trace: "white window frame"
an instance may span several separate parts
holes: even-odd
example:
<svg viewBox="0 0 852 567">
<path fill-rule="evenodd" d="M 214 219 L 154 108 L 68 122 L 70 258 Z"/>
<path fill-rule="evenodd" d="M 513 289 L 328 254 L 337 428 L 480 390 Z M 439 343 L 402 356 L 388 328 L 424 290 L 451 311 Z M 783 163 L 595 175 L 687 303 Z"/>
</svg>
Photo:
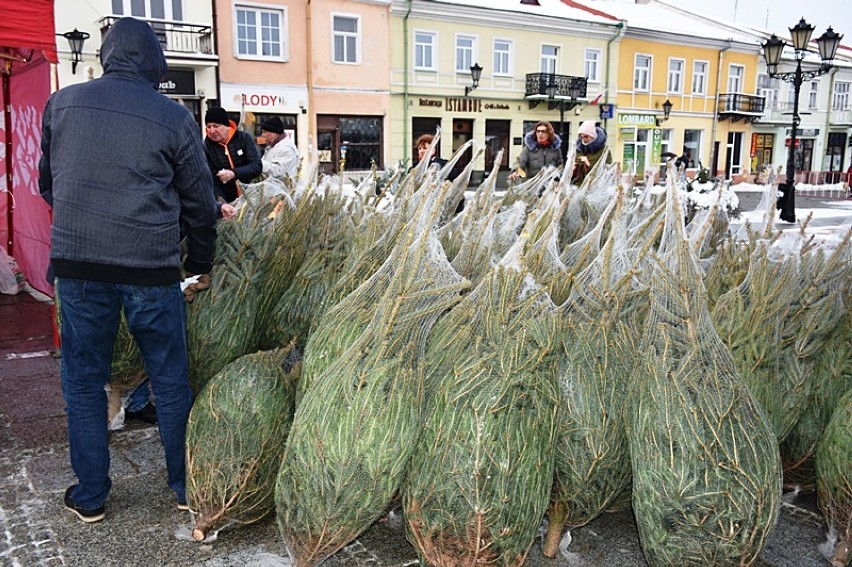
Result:
<svg viewBox="0 0 852 567">
<path fill-rule="evenodd" d="M 684 73 L 686 64 L 686 60 L 682 58 L 669 58 L 668 64 L 667 93 L 683 94 L 684 86 Z"/>
<path fill-rule="evenodd" d="M 743 83 L 745 75 L 745 66 L 738 64 L 729 64 L 728 69 L 728 78 L 727 87 L 728 85 L 727 93 L 730 94 L 742 93 L 744 87 Z"/>
<path fill-rule="evenodd" d="M 284 62 L 289 61 L 289 12 L 287 6 L 279 5 L 259 4 L 248 2 L 239 2 L 233 4 L 233 53 L 235 58 L 241 60 L 251 60 Z M 240 54 L 237 10 L 254 11 L 257 19 L 255 44 L 258 50 L 258 54 Z M 279 34 L 279 47 L 280 55 L 262 55 L 262 43 L 261 16 L 264 12 L 278 14 L 280 23 Z"/>
<path fill-rule="evenodd" d="M 152 15 L 151 4 L 151 0 L 145 0 L 145 14 L 132 14 L 132 0 L 120 0 L 122 5 L 122 10 L 114 13 L 120 15 L 129 16 L 146 19 L 157 19 Z M 183 21 L 183 17 L 179 18 L 175 17 L 174 4 L 181 6 L 180 15 L 185 16 L 184 4 L 183 0 L 164 0 L 164 20 L 179 21 Z"/>
<path fill-rule="evenodd" d="M 514 39 L 495 37 L 493 40 L 493 76 L 514 77 Z M 505 50 L 502 49 L 498 50 L 498 42 L 506 46 Z M 505 67 L 500 63 L 498 63 L 498 57 L 503 60 L 502 63 L 505 63 Z"/>
<path fill-rule="evenodd" d="M 692 94 L 699 95 L 707 95 L 707 79 L 709 67 L 709 61 L 703 60 L 697 60 L 693 62 L 693 68 L 691 90 Z"/>
<path fill-rule="evenodd" d="M 438 33 L 430 30 L 414 30 L 413 35 L 413 42 L 414 48 L 413 52 L 414 60 L 414 70 L 433 71 L 437 71 Z M 428 56 L 431 61 L 431 65 L 418 64 L 418 56 L 422 60 L 426 55 L 426 51 L 428 51 Z M 418 42 L 418 35 L 425 36 L 429 36 L 431 40 L 430 44 Z"/>
<path fill-rule="evenodd" d="M 541 73 L 550 74 L 556 74 L 558 69 L 558 63 L 560 48 L 558 45 L 550 44 L 541 44 L 540 51 L 540 61 Z M 552 48 L 554 52 L 553 54 L 545 54 L 545 48 Z"/>
<path fill-rule="evenodd" d="M 600 81 L 600 71 L 602 52 L 600 49 L 586 48 L 584 54 L 584 74 L 588 82 L 599 83 Z"/>
<path fill-rule="evenodd" d="M 331 59 L 333 63 L 343 65 L 357 65 L 361 63 L 361 47 L 362 29 L 361 15 L 357 14 L 340 12 L 331 12 L 330 16 L 331 50 Z M 334 26 L 336 18 L 344 18 L 356 21 L 357 28 L 357 32 L 336 31 Z M 344 59 L 338 61 L 335 46 L 338 37 L 344 38 Z M 347 41 L 350 37 L 355 39 L 354 51 L 354 60 L 349 60 L 348 56 Z"/>
<path fill-rule="evenodd" d="M 455 37 L 454 64 L 456 73 L 466 74 L 470 74 L 470 67 L 477 63 L 478 53 L 478 39 L 475 35 L 457 33 Z M 459 41 L 470 41 L 470 46 L 461 46 Z"/>
<path fill-rule="evenodd" d="M 649 92 L 651 87 L 650 83 L 653 63 L 653 56 L 649 54 L 636 53 L 634 57 L 634 66 L 633 89 L 634 92 Z M 647 67 L 639 67 L 639 61 L 640 58 L 647 61 Z"/>
<path fill-rule="evenodd" d="M 808 104 L 808 109 L 813 110 L 817 109 L 818 105 L 819 82 L 820 81 L 816 80 L 809 81 Z"/>
<path fill-rule="evenodd" d="M 765 97 L 764 114 L 767 117 L 771 111 L 779 109 L 780 93 L 780 79 L 771 77 L 768 74 L 760 73 L 757 79 L 757 95 Z"/>
<path fill-rule="evenodd" d="M 834 85 L 834 91 L 832 99 L 832 110 L 850 110 L 850 91 L 852 91 L 852 82 L 846 81 L 841 81 L 837 80 Z"/>
</svg>

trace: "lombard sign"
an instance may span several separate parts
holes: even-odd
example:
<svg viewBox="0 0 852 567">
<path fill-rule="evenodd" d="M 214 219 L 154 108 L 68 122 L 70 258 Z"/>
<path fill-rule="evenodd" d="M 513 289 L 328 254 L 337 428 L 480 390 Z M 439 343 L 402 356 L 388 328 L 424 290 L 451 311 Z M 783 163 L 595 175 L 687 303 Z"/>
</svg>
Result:
<svg viewBox="0 0 852 567">
<path fill-rule="evenodd" d="M 298 92 L 275 86 L 230 84 L 221 86 L 221 94 L 222 104 L 226 109 L 234 111 L 239 110 L 244 107 L 248 110 L 262 112 L 280 112 L 286 110 L 293 112 L 299 111 L 299 100 L 306 100 L 306 95 L 305 91 Z"/>
<path fill-rule="evenodd" d="M 617 119 L 617 123 L 619 127 L 656 128 L 656 119 L 655 115 L 647 114 L 625 114 L 619 113 Z"/>
</svg>

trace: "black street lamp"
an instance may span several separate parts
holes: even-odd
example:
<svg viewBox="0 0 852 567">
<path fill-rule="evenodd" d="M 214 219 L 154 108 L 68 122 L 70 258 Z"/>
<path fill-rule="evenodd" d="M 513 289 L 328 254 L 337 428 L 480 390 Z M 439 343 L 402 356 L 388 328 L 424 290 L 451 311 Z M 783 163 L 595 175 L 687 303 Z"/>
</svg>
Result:
<svg viewBox="0 0 852 567">
<path fill-rule="evenodd" d="M 71 52 L 72 74 L 76 74 L 76 64 L 82 61 L 82 50 L 85 40 L 91 37 L 89 33 L 74 28 L 74 30 L 61 34 L 57 34 L 63 37 L 68 41 Z"/>
<path fill-rule="evenodd" d="M 482 72 L 483 68 L 477 63 L 474 63 L 470 68 L 472 83 L 472 85 L 465 87 L 465 96 L 468 96 L 470 92 L 478 87 Z"/>
<path fill-rule="evenodd" d="M 778 200 L 781 221 L 795 222 L 795 158 L 798 127 L 801 121 L 798 104 L 801 85 L 820 75 L 827 73 L 830 69 L 842 36 L 833 31 L 830 27 L 816 40 L 821 61 L 819 68 L 802 71 L 802 62 L 808 52 L 808 47 L 814 28 L 801 18 L 799 23 L 789 29 L 795 53 L 796 69 L 790 72 L 778 72 L 778 70 L 786 43 L 774 34 L 762 44 L 763 52 L 769 76 L 791 83 L 794 89 L 792 124 L 786 167 L 786 182 L 779 185 L 782 195 Z"/>
</svg>

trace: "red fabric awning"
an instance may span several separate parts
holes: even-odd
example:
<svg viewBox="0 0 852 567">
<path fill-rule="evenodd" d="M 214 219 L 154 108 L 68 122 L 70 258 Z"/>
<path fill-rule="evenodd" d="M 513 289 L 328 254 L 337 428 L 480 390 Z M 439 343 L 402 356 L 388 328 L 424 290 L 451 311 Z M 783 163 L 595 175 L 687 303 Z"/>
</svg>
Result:
<svg viewBox="0 0 852 567">
<path fill-rule="evenodd" d="M 48 60 L 54 63 L 58 63 L 58 57 L 56 49 L 56 41 L 54 15 L 54 0 L 0 0 L 0 47 L 42 50 Z"/>
</svg>

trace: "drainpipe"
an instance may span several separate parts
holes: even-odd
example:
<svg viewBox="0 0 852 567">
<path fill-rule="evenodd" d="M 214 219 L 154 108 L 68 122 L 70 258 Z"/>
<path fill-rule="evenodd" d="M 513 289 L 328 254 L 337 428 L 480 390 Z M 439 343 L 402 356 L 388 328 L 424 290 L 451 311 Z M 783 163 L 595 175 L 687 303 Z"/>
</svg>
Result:
<svg viewBox="0 0 852 567">
<path fill-rule="evenodd" d="M 624 21 L 620 21 L 615 25 L 616 29 L 616 34 L 608 40 L 606 50 L 606 68 L 605 72 L 606 76 L 604 103 L 608 105 L 609 98 L 610 74 L 611 60 L 610 56 L 612 43 L 617 39 L 620 39 L 623 35 L 625 31 L 624 26 Z M 607 131 L 607 119 L 605 119 L 603 129 Z"/>
<path fill-rule="evenodd" d="M 314 148 L 313 142 L 316 138 L 316 113 L 313 100 L 314 96 L 313 81 L 312 19 L 312 0 L 307 0 L 306 9 L 306 56 L 307 62 L 306 75 L 308 106 L 308 155 L 311 155 Z"/>
<path fill-rule="evenodd" d="M 408 27 L 410 14 L 412 10 L 412 0 L 407 0 L 407 10 L 405 15 L 403 24 L 404 34 L 404 75 L 403 98 L 403 115 L 404 119 L 403 130 L 403 142 L 404 154 L 403 152 L 404 163 L 408 163 L 410 142 L 408 141 L 410 137 L 409 130 L 409 29 Z"/>
<path fill-rule="evenodd" d="M 218 38 L 219 28 L 218 21 L 217 0 L 212 0 L 212 27 L 211 40 L 213 43 L 213 50 L 217 57 L 217 63 L 214 70 L 216 89 L 216 99 L 220 107 L 222 106 L 221 93 L 221 81 L 220 77 L 221 55 L 219 52 L 219 45 Z M 202 120 L 206 109 L 202 108 L 200 110 L 202 114 Z M 202 135 L 206 134 L 203 127 L 202 129 Z M 209 99 L 205 102 L 209 105 Z"/>
<path fill-rule="evenodd" d="M 727 47 L 720 50 L 717 72 L 716 92 L 715 94 L 713 120 L 711 134 L 711 146 L 710 157 L 708 166 L 712 166 L 716 158 L 716 137 L 718 121 L 718 111 L 719 97 L 721 85 L 722 66 L 724 58 L 724 53 L 732 47 L 733 38 L 729 38 Z M 712 173 L 712 177 L 716 177 L 716 172 L 715 169 Z"/>
</svg>

